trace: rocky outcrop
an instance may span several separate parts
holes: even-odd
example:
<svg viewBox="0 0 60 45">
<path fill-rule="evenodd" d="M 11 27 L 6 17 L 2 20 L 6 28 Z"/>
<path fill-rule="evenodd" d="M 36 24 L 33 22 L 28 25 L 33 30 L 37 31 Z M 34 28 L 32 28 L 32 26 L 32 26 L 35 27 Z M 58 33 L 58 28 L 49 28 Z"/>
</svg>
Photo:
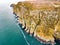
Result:
<svg viewBox="0 0 60 45">
<path fill-rule="evenodd" d="M 36 5 L 34 3 L 30 3 L 30 2 L 19 2 L 17 4 L 12 4 L 11 7 L 13 7 L 13 12 L 16 16 L 18 18 L 18 21 L 20 24 L 22 24 L 22 28 L 24 28 L 27 33 L 29 33 L 30 35 L 34 36 L 37 40 L 44 42 L 44 43 L 48 44 L 51 43 L 51 44 L 54 44 L 55 43 L 55 38 L 60 39 L 60 13 L 59 13 L 60 12 L 60 2 L 57 2 L 57 3 L 56 2 L 51 4 L 42 4 L 42 5 L 38 4 Z M 39 6 L 37 7 L 37 6 Z M 55 37 L 55 38 L 54 37 Z"/>
</svg>

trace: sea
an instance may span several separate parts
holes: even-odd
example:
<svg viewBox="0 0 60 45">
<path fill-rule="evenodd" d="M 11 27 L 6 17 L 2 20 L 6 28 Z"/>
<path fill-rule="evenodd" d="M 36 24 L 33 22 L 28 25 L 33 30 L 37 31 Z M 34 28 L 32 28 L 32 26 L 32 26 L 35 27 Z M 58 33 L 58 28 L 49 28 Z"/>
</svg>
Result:
<svg viewBox="0 0 60 45">
<path fill-rule="evenodd" d="M 17 18 L 16 20 L 14 13 L 13 15 L 13 11 L 11 7 L 9 6 L 11 5 L 3 4 L 1 5 L 0 6 L 0 45 L 46 45 L 48 44 L 44 44 L 37 40 L 33 37 L 28 34 L 24 31 L 23 30 L 21 27 L 21 26 L 18 25 Z M 54 45 L 60 45 L 58 42 Z M 49 45 L 51 45 L 50 43 Z"/>
</svg>

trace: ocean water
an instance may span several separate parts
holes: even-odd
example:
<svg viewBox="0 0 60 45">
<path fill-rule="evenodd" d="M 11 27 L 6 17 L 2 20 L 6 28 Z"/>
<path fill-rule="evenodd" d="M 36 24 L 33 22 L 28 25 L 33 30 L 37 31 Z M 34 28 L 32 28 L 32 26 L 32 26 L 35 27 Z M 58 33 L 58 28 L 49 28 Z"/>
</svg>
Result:
<svg viewBox="0 0 60 45">
<path fill-rule="evenodd" d="M 8 5 L 0 5 L 0 45 L 45 45 L 47 44 L 43 44 L 38 41 L 33 37 L 32 37 L 25 32 L 23 31 L 22 30 L 21 26 L 20 28 L 15 17 L 13 13 L 12 12 L 12 8 Z M 58 43 L 55 45 L 60 45 Z"/>
</svg>

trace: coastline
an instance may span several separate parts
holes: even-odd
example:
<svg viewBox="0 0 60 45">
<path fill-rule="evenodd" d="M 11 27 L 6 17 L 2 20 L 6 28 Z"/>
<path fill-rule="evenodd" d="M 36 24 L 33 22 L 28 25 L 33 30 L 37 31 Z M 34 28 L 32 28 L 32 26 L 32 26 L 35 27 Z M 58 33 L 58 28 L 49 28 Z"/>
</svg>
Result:
<svg viewBox="0 0 60 45">
<path fill-rule="evenodd" d="M 42 43 L 45 44 L 53 44 L 51 43 L 56 44 L 55 42 L 47 41 L 43 39 L 42 39 L 37 36 L 32 35 L 34 38 L 35 36 L 35 40 L 36 39 Z M 22 28 L 22 24 L 19 23 L 18 25 L 23 29 L 24 32 L 25 30 L 25 28 Z M 28 34 L 29 32 L 26 33 Z M 29 34 L 29 35 L 30 35 L 31 34 Z"/>
<path fill-rule="evenodd" d="M 27 21 L 27 26 L 24 21 L 25 21 L 25 19 L 24 19 L 25 17 L 22 17 L 22 19 L 21 20 L 19 15 L 23 15 L 23 14 L 19 14 L 19 13 L 17 14 L 16 12 L 13 12 L 15 15 L 18 22 L 19 26 L 21 26 L 23 30 L 24 29 L 25 32 L 28 33 L 29 35 L 31 35 L 36 38 L 38 41 L 40 41 L 41 43 L 44 43 L 44 44 L 52 44 L 53 45 L 57 44 L 55 43 L 55 38 L 54 37 L 50 37 L 50 38 L 48 37 L 48 39 L 46 39 L 46 37 L 47 35 L 44 37 L 45 34 L 42 35 L 40 34 L 39 36 L 38 34 L 35 34 L 36 31 L 33 30 L 34 31 L 30 30 L 30 25 L 29 24 L 30 22 Z M 26 20 L 31 20 L 28 18 Z M 50 30 L 53 30 L 54 28 L 50 29 Z M 44 27 L 42 28 L 43 31 L 43 28 L 46 28 L 46 27 Z M 42 33 L 42 32 L 39 32 L 39 33 Z M 43 10 L 44 11 L 45 9 Z M 51 11 L 51 10 L 48 10 Z M 39 31 L 39 30 L 37 29 Z M 32 32 L 34 32 L 32 33 Z M 25 8 L 24 8 L 25 9 Z M 23 11 L 23 10 L 22 11 Z M 26 11 L 26 10 L 25 10 Z M 35 11 L 35 10 L 34 10 Z M 18 12 L 19 12 L 19 11 Z M 21 12 L 22 13 L 22 12 Z M 16 14 L 15 13 L 16 13 Z M 32 13 L 33 14 L 33 13 Z M 29 16 L 29 15 L 28 15 Z M 34 15 L 33 15 L 34 16 Z M 34 17 L 33 17 L 34 18 Z M 37 20 L 36 20 L 37 21 Z M 41 27 L 40 27 L 41 28 Z M 48 29 L 48 28 L 47 28 Z M 41 30 L 41 29 L 40 29 Z M 54 33 L 54 32 L 53 33 Z M 43 36 L 43 37 L 42 37 Z"/>
<path fill-rule="evenodd" d="M 36 34 L 34 37 L 34 33 L 33 35 L 31 34 L 34 38 L 35 37 L 35 39 L 36 39 L 42 43 L 45 44 L 52 44 L 53 42 L 53 45 L 56 44 L 55 42 L 47 41 L 38 37 Z M 22 26 L 22 25 L 18 20 L 18 24 L 22 29 L 22 30 L 26 32 L 26 29 L 25 31 L 26 27 L 26 25 L 23 29 Z M 28 32 L 26 33 L 30 35 L 30 33 Z M 17 19 L 18 17 L 15 18 Z M 14 15 L 16 16 L 18 15 Z M 48 40 L 48 39 L 47 38 L 47 40 Z"/>
</svg>

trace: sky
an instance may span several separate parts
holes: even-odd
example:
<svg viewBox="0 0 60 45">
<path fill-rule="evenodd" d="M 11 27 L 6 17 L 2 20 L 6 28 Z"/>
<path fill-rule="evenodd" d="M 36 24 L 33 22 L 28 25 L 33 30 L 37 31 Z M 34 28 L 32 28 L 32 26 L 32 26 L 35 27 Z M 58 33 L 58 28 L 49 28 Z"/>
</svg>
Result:
<svg viewBox="0 0 60 45">
<path fill-rule="evenodd" d="M 2 0 L 0 1 L 0 5 L 3 4 L 7 4 L 16 3 L 20 1 L 25 1 L 23 0 Z"/>
<path fill-rule="evenodd" d="M 13 4 L 14 2 L 14 4 L 20 1 L 31 1 L 33 0 L 0 0 L 0 5 L 6 4 L 10 5 L 8 4 Z M 43 2 L 47 0 L 45 0 L 39 0 L 36 2 Z M 35 0 L 32 1 L 36 1 L 37 0 Z"/>
<path fill-rule="evenodd" d="M 7 4 L 16 3 L 20 1 L 33 1 L 31 0 L 0 0 L 0 4 L 5 4 L 9 3 Z M 38 0 L 38 1 L 42 2 L 43 1 L 47 1 L 45 0 Z M 37 0 L 35 0 L 33 0 L 35 1 Z"/>
</svg>

